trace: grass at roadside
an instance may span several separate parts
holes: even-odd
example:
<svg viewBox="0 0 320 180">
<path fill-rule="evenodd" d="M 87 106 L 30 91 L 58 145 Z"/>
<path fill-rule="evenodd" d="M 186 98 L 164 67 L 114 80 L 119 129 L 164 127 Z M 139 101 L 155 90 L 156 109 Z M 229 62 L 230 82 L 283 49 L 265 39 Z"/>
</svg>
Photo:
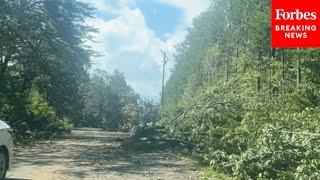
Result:
<svg viewBox="0 0 320 180">
<path fill-rule="evenodd" d="M 160 152 L 158 151 L 167 152 L 172 152 L 176 154 L 179 158 L 184 160 L 191 167 L 196 171 L 200 172 L 200 179 L 205 180 L 235 180 L 235 178 L 229 177 L 226 175 L 218 173 L 212 170 L 209 163 L 205 161 L 198 156 L 190 152 L 190 144 L 181 141 L 170 137 L 161 127 L 155 127 L 140 127 L 133 133 L 131 137 L 123 141 L 121 146 L 124 150 L 129 151 Z"/>
<path fill-rule="evenodd" d="M 192 167 L 200 171 L 200 179 L 203 180 L 236 180 L 236 178 L 230 177 L 226 175 L 219 173 L 215 172 L 208 164 L 204 163 L 203 162 L 202 160 L 195 156 L 190 153 L 184 152 L 180 155 L 183 160 L 184 160 Z"/>
</svg>

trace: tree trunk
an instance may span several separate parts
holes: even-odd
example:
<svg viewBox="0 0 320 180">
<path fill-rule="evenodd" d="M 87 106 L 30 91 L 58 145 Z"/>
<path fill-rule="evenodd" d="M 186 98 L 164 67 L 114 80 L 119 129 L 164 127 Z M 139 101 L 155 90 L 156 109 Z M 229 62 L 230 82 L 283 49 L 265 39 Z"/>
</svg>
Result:
<svg viewBox="0 0 320 180">
<path fill-rule="evenodd" d="M 4 78 L 5 74 L 6 71 L 8 66 L 9 60 L 9 58 L 8 57 L 4 57 L 4 59 L 3 61 L 3 57 L 1 57 L 0 72 L 0 88 L 3 83 Z"/>
<path fill-rule="evenodd" d="M 301 83 L 301 70 L 300 63 L 300 59 L 297 59 L 296 75 L 296 81 L 298 87 Z"/>
<path fill-rule="evenodd" d="M 284 55 L 283 50 L 281 54 L 282 67 L 281 78 L 283 84 L 285 80 L 285 68 Z"/>
</svg>

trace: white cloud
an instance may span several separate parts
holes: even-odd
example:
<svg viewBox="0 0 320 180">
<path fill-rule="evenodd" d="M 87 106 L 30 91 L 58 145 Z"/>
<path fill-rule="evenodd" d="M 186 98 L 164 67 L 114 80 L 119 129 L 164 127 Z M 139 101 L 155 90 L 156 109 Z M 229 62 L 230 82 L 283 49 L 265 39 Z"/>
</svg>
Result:
<svg viewBox="0 0 320 180">
<path fill-rule="evenodd" d="M 172 55 L 175 51 L 175 45 L 183 41 L 185 37 L 186 33 L 185 27 L 190 24 L 192 18 L 207 7 L 209 0 L 201 0 L 197 1 L 187 0 L 152 0 L 160 3 L 164 3 L 175 6 L 182 9 L 186 17 L 185 24 L 179 25 L 176 30 L 165 35 L 165 40 L 162 40 L 155 35 L 154 31 L 147 27 L 145 19 L 140 9 L 129 6 L 140 0 L 115 0 L 113 4 L 105 0 L 83 0 L 94 4 L 100 12 L 112 13 L 116 17 L 110 20 L 105 20 L 101 18 L 90 19 L 87 23 L 91 26 L 93 26 L 99 30 L 99 33 L 95 34 L 97 43 L 91 41 L 88 45 L 92 46 L 94 50 L 101 52 L 104 56 L 92 58 L 94 68 L 99 68 L 111 72 L 117 68 L 124 73 L 130 85 L 140 94 L 149 98 L 155 99 L 159 99 L 161 86 L 162 66 L 162 54 L 160 49 L 167 51 L 170 59 L 173 59 Z M 168 65 L 167 76 L 173 65 L 172 60 Z"/>
<path fill-rule="evenodd" d="M 106 0 L 81 0 L 83 1 L 91 3 L 100 11 L 106 12 L 114 14 L 121 14 L 120 10 L 125 7 L 127 7 L 130 5 L 135 4 L 142 1 L 152 1 L 169 5 L 176 7 L 182 10 L 186 21 L 187 25 L 191 25 L 192 19 L 198 15 L 206 9 L 211 2 L 213 0 L 114 0 L 110 1 Z"/>
<path fill-rule="evenodd" d="M 149 97 L 156 98 L 159 93 L 159 88 L 155 84 L 156 79 L 155 74 L 160 74 L 161 60 L 161 55 L 160 48 L 166 45 L 158 38 L 155 37 L 154 32 L 147 27 L 144 17 L 139 9 L 133 9 L 125 8 L 121 10 L 121 15 L 114 19 L 107 21 L 100 18 L 91 19 L 87 22 L 89 26 L 93 26 L 99 29 L 99 33 L 95 34 L 98 43 L 92 42 L 88 44 L 95 50 L 102 53 L 105 56 L 94 58 L 93 61 L 94 67 L 104 69 L 108 71 L 112 71 L 116 68 L 124 72 L 129 83 L 131 85 L 139 92 L 145 92 L 144 94 Z M 138 80 L 142 80 L 139 84 Z M 146 82 L 143 86 L 143 82 Z"/>
</svg>

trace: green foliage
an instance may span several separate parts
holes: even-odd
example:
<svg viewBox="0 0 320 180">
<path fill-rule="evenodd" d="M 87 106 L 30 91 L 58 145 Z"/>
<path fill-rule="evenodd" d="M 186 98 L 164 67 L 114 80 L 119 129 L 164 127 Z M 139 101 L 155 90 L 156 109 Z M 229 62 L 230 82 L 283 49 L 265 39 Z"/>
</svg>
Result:
<svg viewBox="0 0 320 180">
<path fill-rule="evenodd" d="M 50 129 L 51 123 L 58 119 L 54 110 L 52 107 L 50 107 L 48 103 L 37 90 L 33 89 L 31 89 L 28 99 L 28 103 L 26 107 L 26 111 L 29 118 L 30 116 L 30 123 L 28 123 L 31 127 L 38 131 L 44 130 L 43 131 Z"/>
<path fill-rule="evenodd" d="M 117 130 L 123 130 L 127 131 L 133 129 L 142 123 L 148 123 L 153 122 L 158 119 L 157 115 L 159 110 L 158 105 L 150 101 L 141 99 L 138 94 L 134 92 L 132 88 L 127 83 L 122 73 L 116 71 L 112 74 L 99 70 L 97 70 L 86 83 L 83 84 L 81 92 L 84 98 L 83 104 L 82 115 L 83 117 L 81 121 L 77 122 L 76 126 L 82 126 L 102 128 L 106 130 L 116 131 Z"/>
<path fill-rule="evenodd" d="M 123 74 L 118 71 L 111 74 L 102 71 L 98 71 L 91 74 L 87 71 L 90 69 L 90 57 L 95 53 L 84 43 L 92 40 L 91 34 L 96 31 L 93 27 L 87 26 L 85 22 L 93 16 L 94 8 L 89 4 L 76 0 L 0 0 L 0 7 L 0 105 L 0 118 L 8 122 L 14 129 L 16 136 L 16 142 L 28 142 L 33 141 L 39 137 L 49 137 L 54 134 L 59 133 L 70 132 L 73 125 L 103 128 L 107 130 L 129 130 L 141 123 L 154 122 L 157 118 L 158 105 L 140 98 L 127 83 Z"/>
<path fill-rule="evenodd" d="M 85 25 L 84 21 L 88 18 L 92 17 L 93 9 L 90 5 L 74 0 L 57 0 L 53 1 L 49 0 L 1 0 L 0 5 L 0 47 L 0 118 L 6 120 L 13 128 L 16 133 L 16 143 L 20 140 L 25 141 L 36 138 L 45 132 L 45 134 L 52 134 L 60 132 L 81 116 L 77 111 L 81 105 L 81 97 L 79 93 L 80 82 L 88 76 L 87 69 L 89 66 L 91 51 L 82 44 L 89 39 L 88 33 L 96 30 Z M 70 118 L 69 123 L 64 117 Z"/>
<path fill-rule="evenodd" d="M 214 170 L 239 179 L 319 179 L 320 141 L 319 127 L 320 115 L 320 98 L 319 59 L 320 51 L 315 49 L 306 50 L 286 49 L 270 49 L 270 25 L 269 21 L 270 7 L 270 1 L 246 0 L 216 0 L 207 10 L 194 20 L 193 27 L 189 32 L 185 41 L 177 47 L 176 60 L 176 65 L 168 82 L 165 89 L 165 104 L 162 110 L 162 118 L 161 123 L 167 126 L 175 137 L 189 141 L 194 144 L 193 153 L 202 158 L 204 162 L 208 162 Z"/>
</svg>

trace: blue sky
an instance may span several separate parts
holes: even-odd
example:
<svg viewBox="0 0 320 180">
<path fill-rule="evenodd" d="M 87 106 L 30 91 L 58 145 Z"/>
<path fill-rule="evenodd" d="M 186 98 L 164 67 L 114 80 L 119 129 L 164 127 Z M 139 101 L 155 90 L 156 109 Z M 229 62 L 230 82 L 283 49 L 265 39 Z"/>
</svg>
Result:
<svg viewBox="0 0 320 180">
<path fill-rule="evenodd" d="M 154 30 L 155 32 L 156 37 L 158 37 L 162 40 L 165 40 L 165 35 L 170 32 L 173 32 L 177 26 L 183 23 L 183 13 L 181 9 L 180 8 L 161 3 L 149 1 L 143 1 L 139 3 L 138 2 L 137 6 L 141 11 L 145 18 L 147 25 L 150 29 Z"/>
<path fill-rule="evenodd" d="M 117 69 L 123 72 L 129 84 L 143 97 L 159 101 L 161 85 L 161 75 L 162 55 L 160 49 L 166 50 L 171 60 L 166 71 L 168 75 L 173 65 L 172 56 L 175 51 L 175 45 L 183 41 L 186 35 L 186 28 L 192 25 L 192 19 L 207 8 L 210 4 L 210 0 L 83 0 L 93 4 L 97 9 L 96 14 L 96 18 L 88 20 L 88 24 L 99 29 L 99 33 L 94 34 L 96 42 L 87 42 L 93 49 L 101 53 L 104 56 L 92 58 L 93 68 L 97 68 L 111 72 L 115 69 Z"/>
</svg>

